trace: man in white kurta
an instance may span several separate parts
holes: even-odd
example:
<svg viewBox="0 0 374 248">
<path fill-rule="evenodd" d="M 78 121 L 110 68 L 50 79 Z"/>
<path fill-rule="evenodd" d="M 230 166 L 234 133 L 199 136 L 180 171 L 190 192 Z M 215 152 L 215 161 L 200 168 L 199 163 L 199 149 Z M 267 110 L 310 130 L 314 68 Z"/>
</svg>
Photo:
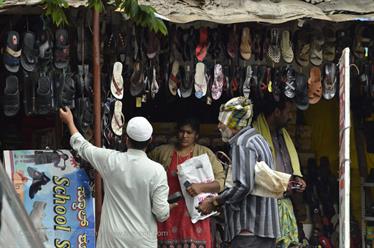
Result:
<svg viewBox="0 0 374 248">
<path fill-rule="evenodd" d="M 76 150 L 81 157 L 89 162 L 100 174 L 104 181 L 104 199 L 102 209 L 101 222 L 96 247 L 101 248 L 140 248 L 157 247 L 157 221 L 163 222 L 168 218 L 170 209 L 167 200 L 169 190 L 167 180 L 166 173 L 162 165 L 149 159 L 144 151 L 147 145 L 151 140 L 153 129 L 150 123 L 143 117 L 134 117 L 128 122 L 126 143 L 129 148 L 127 152 L 121 152 L 113 150 L 96 147 L 90 143 L 79 133 L 74 124 L 73 117 L 69 108 L 60 109 L 60 116 L 63 122 L 68 125 L 71 135 L 70 143 L 74 150 Z M 138 149 L 144 145 L 143 149 Z"/>
</svg>

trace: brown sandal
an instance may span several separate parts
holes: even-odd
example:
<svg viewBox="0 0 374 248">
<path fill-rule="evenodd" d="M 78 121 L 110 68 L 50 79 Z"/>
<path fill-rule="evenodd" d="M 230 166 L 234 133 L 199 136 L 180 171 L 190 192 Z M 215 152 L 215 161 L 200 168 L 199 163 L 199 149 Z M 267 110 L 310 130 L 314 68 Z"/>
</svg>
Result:
<svg viewBox="0 0 374 248">
<path fill-rule="evenodd" d="M 321 74 L 319 67 L 312 67 L 310 71 L 310 76 L 308 82 L 308 93 L 309 103 L 312 104 L 316 104 L 321 98 L 322 93 Z"/>
</svg>

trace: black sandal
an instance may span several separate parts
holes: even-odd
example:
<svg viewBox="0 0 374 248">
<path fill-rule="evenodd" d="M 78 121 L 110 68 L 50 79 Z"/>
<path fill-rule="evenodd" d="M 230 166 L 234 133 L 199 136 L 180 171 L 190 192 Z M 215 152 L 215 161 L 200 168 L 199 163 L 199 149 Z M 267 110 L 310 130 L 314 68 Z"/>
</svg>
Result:
<svg viewBox="0 0 374 248">
<path fill-rule="evenodd" d="M 10 116 L 14 116 L 18 113 L 20 106 L 20 102 L 19 81 L 17 77 L 18 76 L 13 75 L 11 75 L 6 78 L 6 86 L 4 90 L 4 105 L 3 103 L 4 111 L 4 115 L 10 117 Z"/>
<path fill-rule="evenodd" d="M 41 114 L 42 115 L 47 114 L 51 111 L 52 105 L 52 98 L 51 79 L 47 76 L 42 74 L 38 80 L 36 92 L 36 110 L 37 114 Z"/>
</svg>

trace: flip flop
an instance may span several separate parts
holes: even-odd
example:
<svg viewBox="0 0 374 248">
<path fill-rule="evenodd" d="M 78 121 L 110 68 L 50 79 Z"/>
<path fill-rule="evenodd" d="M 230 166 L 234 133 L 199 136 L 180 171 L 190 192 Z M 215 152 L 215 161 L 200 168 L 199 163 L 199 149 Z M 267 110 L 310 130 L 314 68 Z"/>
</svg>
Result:
<svg viewBox="0 0 374 248">
<path fill-rule="evenodd" d="M 4 92 L 4 99 L 3 108 L 5 116 L 15 116 L 18 112 L 20 108 L 20 97 L 19 84 L 18 77 L 14 75 L 11 75 L 6 78 Z"/>
<path fill-rule="evenodd" d="M 147 52 L 147 56 L 150 60 L 151 59 L 155 58 L 158 53 L 160 50 L 160 42 L 157 36 L 157 34 L 152 31 L 149 30 L 148 33 L 148 39 Z"/>
<path fill-rule="evenodd" d="M 238 49 L 238 36 L 236 32 L 236 25 L 233 25 L 230 31 L 228 39 L 227 48 L 227 54 L 228 54 L 230 58 L 234 59 L 237 55 Z"/>
<path fill-rule="evenodd" d="M 322 64 L 323 60 L 323 52 L 322 47 L 325 41 L 321 31 L 319 30 L 315 30 L 313 33 L 312 38 L 310 54 L 310 62 L 315 66 L 319 66 Z"/>
<path fill-rule="evenodd" d="M 179 87 L 180 83 L 180 79 L 178 78 L 179 68 L 180 66 L 178 61 L 176 60 L 173 62 L 172 69 L 171 73 L 169 77 L 169 81 L 168 85 L 170 93 L 174 96 L 177 94 L 177 91 Z"/>
<path fill-rule="evenodd" d="M 324 99 L 329 100 L 331 100 L 335 96 L 337 89 L 337 84 L 336 69 L 336 65 L 333 63 L 328 63 L 326 64 L 325 65 L 324 71 L 325 73 L 323 83 L 323 95 Z"/>
<path fill-rule="evenodd" d="M 55 34 L 55 41 L 54 60 L 54 64 L 57 69 L 63 69 L 67 67 L 69 63 L 70 50 L 68 33 L 66 29 L 58 29 Z"/>
<path fill-rule="evenodd" d="M 39 52 L 39 58 L 43 61 L 50 61 L 52 58 L 52 46 L 53 48 L 51 35 L 47 30 L 43 30 L 38 36 Z"/>
<path fill-rule="evenodd" d="M 156 68 L 154 67 L 153 66 L 152 73 L 152 80 L 150 88 L 151 93 L 151 97 L 154 99 L 156 95 L 159 91 L 159 86 L 157 82 L 156 72 Z"/>
<path fill-rule="evenodd" d="M 130 78 L 130 92 L 131 96 L 137 96 L 141 94 L 143 92 L 145 87 L 144 82 L 144 74 L 141 69 L 141 65 L 140 62 L 135 62 L 134 65 L 134 69 L 132 74 Z"/>
<path fill-rule="evenodd" d="M 71 74 L 67 74 L 62 78 L 64 79 L 63 84 L 61 87 L 59 95 L 59 106 L 57 107 L 63 106 L 67 106 L 71 109 L 74 109 L 75 107 L 75 93 L 76 91 L 75 86 L 75 82 L 73 79 Z"/>
<path fill-rule="evenodd" d="M 309 64 L 310 54 L 310 49 L 311 49 L 309 33 L 305 30 L 302 29 L 297 31 L 295 36 L 296 38 L 296 61 L 300 66 L 305 67 Z"/>
<path fill-rule="evenodd" d="M 292 49 L 292 45 L 290 37 L 290 33 L 288 30 L 284 30 L 282 33 L 281 46 L 281 51 L 283 59 L 286 63 L 292 63 L 292 62 L 294 58 L 294 54 Z"/>
<path fill-rule="evenodd" d="M 253 73 L 252 68 L 249 64 L 246 68 L 246 76 L 245 80 L 243 84 L 243 90 L 242 88 L 243 96 L 245 96 L 247 98 L 251 97 L 250 96 L 251 88 L 251 81 Z"/>
<path fill-rule="evenodd" d="M 121 100 L 123 97 L 124 87 L 123 89 L 124 84 L 122 74 L 123 67 L 122 63 L 117 61 L 117 62 L 114 63 L 113 68 L 111 83 L 111 85 L 110 87 L 112 95 L 117 99 Z"/>
<path fill-rule="evenodd" d="M 36 92 L 36 105 L 37 113 L 42 115 L 47 114 L 51 111 L 52 103 L 52 97 L 51 80 L 48 76 L 44 75 L 39 77 Z"/>
<path fill-rule="evenodd" d="M 221 97 L 223 89 L 225 78 L 224 74 L 223 73 L 222 65 L 220 64 L 216 64 L 214 67 L 214 79 L 211 88 L 212 99 L 214 100 L 218 100 Z"/>
<path fill-rule="evenodd" d="M 203 61 L 207 54 L 208 48 L 208 28 L 204 27 L 200 28 L 199 42 L 195 50 L 195 51 L 196 56 L 199 62 Z"/>
<path fill-rule="evenodd" d="M 308 94 L 309 102 L 310 104 L 314 104 L 318 103 L 321 98 L 322 92 L 321 77 L 321 73 L 319 67 L 312 67 L 310 70 L 310 76 L 308 80 Z"/>
<path fill-rule="evenodd" d="M 240 47 L 240 53 L 242 57 L 244 60 L 248 60 L 250 59 L 252 54 L 251 43 L 251 37 L 250 30 L 247 26 L 242 29 L 242 33 Z"/>
<path fill-rule="evenodd" d="M 114 111 L 111 122 L 111 126 L 113 133 L 117 135 L 118 136 L 122 136 L 123 132 L 123 127 L 125 122 L 125 118 L 122 112 L 122 102 L 118 100 L 116 100 L 114 106 Z"/>
<path fill-rule="evenodd" d="M 323 47 L 323 60 L 329 62 L 333 62 L 335 58 L 336 49 L 335 45 L 336 43 L 336 39 L 335 30 L 328 26 L 326 26 L 323 31 L 323 32 L 325 36 L 325 43 Z"/>
<path fill-rule="evenodd" d="M 74 118 L 78 121 L 76 123 L 78 128 L 78 129 L 86 139 L 90 140 L 92 138 L 93 134 L 92 130 L 93 124 L 93 104 L 90 98 L 91 97 L 80 97 L 76 99 L 76 105 L 75 109 L 73 113 L 74 114 Z"/>
<path fill-rule="evenodd" d="M 25 71 L 31 72 L 34 71 L 37 63 L 37 58 L 35 49 L 35 45 L 36 41 L 35 38 L 35 34 L 31 32 L 27 32 L 24 34 L 23 41 L 23 46 L 21 58 L 21 64 Z"/>
<path fill-rule="evenodd" d="M 268 56 L 274 63 L 278 63 L 280 62 L 281 54 L 280 44 L 279 29 L 275 28 L 272 28 L 270 31 L 270 44 L 268 48 Z"/>
<path fill-rule="evenodd" d="M 295 80 L 296 84 L 296 88 L 295 101 L 297 108 L 303 111 L 307 109 L 308 109 L 309 105 L 308 92 L 307 79 L 305 75 L 300 73 L 296 73 Z"/>
<path fill-rule="evenodd" d="M 180 92 L 180 96 L 183 98 L 187 98 L 191 96 L 193 88 L 193 82 L 191 77 L 192 69 L 190 64 L 188 62 L 186 65 L 185 63 L 184 73 L 184 77 L 182 77 L 182 82 L 180 88 L 178 89 Z"/>
<path fill-rule="evenodd" d="M 296 77 L 296 73 L 294 69 L 290 66 L 286 66 L 284 71 L 285 77 L 284 84 L 285 82 L 284 93 L 284 94 L 286 97 L 291 99 L 295 97 L 296 93 L 295 94 L 296 88 L 296 81 L 295 83 Z"/>
<path fill-rule="evenodd" d="M 207 85 L 209 81 L 207 78 L 205 71 L 205 64 L 200 62 L 199 61 L 196 65 L 194 80 L 195 80 L 194 89 L 195 87 L 195 97 L 199 99 L 206 95 L 207 91 Z"/>
<path fill-rule="evenodd" d="M 18 72 L 19 68 L 20 60 L 21 53 L 22 51 L 20 47 L 20 40 L 19 33 L 15 31 L 9 31 L 7 35 L 6 46 L 5 52 L 3 57 L 3 61 L 6 69 L 10 72 L 14 73 Z"/>
</svg>

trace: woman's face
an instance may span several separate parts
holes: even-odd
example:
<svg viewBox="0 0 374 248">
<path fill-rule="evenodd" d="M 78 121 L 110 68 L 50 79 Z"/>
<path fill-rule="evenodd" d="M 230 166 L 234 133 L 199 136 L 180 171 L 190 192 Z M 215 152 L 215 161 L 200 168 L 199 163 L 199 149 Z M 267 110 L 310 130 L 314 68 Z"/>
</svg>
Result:
<svg viewBox="0 0 374 248">
<path fill-rule="evenodd" d="M 195 144 L 196 141 L 198 137 L 198 135 L 195 130 L 194 131 L 190 125 L 183 125 L 185 126 L 181 126 L 178 131 L 178 142 L 179 144 L 182 148 L 189 147 Z"/>
</svg>

